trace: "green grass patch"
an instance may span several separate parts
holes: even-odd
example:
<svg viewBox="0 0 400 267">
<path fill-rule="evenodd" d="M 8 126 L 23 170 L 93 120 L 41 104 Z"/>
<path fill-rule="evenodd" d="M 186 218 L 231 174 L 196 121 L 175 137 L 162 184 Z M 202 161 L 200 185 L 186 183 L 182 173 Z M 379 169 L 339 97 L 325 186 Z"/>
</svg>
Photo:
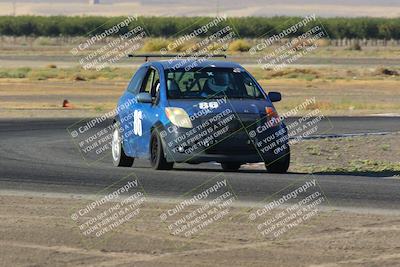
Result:
<svg viewBox="0 0 400 267">
<path fill-rule="evenodd" d="M 65 80 L 84 81 L 93 80 L 129 80 L 135 72 L 135 69 L 123 68 L 105 68 L 99 71 L 91 70 L 87 70 L 78 67 L 74 68 L 58 68 L 51 66 L 53 67 L 41 68 L 18 68 L 14 69 L 6 68 L 0 68 L 0 78 L 15 79 L 23 79 L 23 78 L 31 80 L 48 80 L 52 79 Z"/>
<path fill-rule="evenodd" d="M 17 79 L 26 78 L 32 70 L 31 68 L 24 67 L 22 68 L 10 69 L 6 68 L 4 69 L 0 69 L 0 78 L 15 78 Z"/>
</svg>

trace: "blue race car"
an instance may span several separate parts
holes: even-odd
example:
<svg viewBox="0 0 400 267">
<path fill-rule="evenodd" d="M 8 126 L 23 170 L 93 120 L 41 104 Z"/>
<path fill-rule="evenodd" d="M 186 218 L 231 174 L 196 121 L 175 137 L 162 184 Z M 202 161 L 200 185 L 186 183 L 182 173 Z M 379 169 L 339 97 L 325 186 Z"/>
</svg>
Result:
<svg viewBox="0 0 400 267">
<path fill-rule="evenodd" d="M 290 162 L 290 153 L 287 128 L 277 113 L 272 103 L 281 100 L 281 94 L 275 91 L 266 94 L 251 74 L 238 64 L 224 61 L 184 59 L 147 62 L 140 67 L 132 78 L 126 90 L 119 99 L 112 138 L 112 157 L 114 166 L 132 166 L 135 158 L 149 158 L 153 168 L 159 170 L 168 170 L 173 168 L 174 163 L 183 163 L 196 164 L 204 162 L 219 162 L 225 171 L 237 171 L 242 164 L 264 162 L 267 170 L 274 173 L 283 173 L 288 170 Z"/>
</svg>

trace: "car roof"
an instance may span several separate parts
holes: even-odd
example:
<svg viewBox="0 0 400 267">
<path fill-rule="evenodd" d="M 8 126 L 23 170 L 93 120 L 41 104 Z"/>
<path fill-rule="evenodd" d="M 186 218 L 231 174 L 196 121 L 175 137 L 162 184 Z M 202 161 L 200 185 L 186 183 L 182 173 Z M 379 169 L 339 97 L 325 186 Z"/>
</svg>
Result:
<svg viewBox="0 0 400 267">
<path fill-rule="evenodd" d="M 152 61 L 145 64 L 146 65 L 154 66 L 157 65 L 164 69 L 169 69 L 174 68 L 178 69 L 187 67 L 188 66 L 192 66 L 198 68 L 212 67 L 223 68 L 243 68 L 240 64 L 232 62 L 226 61 L 211 60 L 191 59 L 181 59 L 177 60 L 175 59 L 173 60 L 168 60 Z"/>
</svg>

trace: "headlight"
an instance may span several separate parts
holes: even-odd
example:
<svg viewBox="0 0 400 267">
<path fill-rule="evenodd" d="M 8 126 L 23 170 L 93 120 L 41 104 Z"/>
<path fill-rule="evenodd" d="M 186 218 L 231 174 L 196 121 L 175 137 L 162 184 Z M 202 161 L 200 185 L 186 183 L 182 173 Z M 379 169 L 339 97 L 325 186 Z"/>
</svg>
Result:
<svg viewBox="0 0 400 267">
<path fill-rule="evenodd" d="M 184 109 L 175 107 L 167 107 L 166 109 L 165 107 L 165 112 L 167 116 L 167 117 L 171 122 L 173 124 L 179 127 L 186 128 L 191 128 L 193 127 L 190 119 L 189 116 Z"/>
<path fill-rule="evenodd" d="M 281 119 L 277 112 L 276 111 L 273 107 L 267 107 L 265 108 L 267 117 L 271 127 L 276 126 L 280 123 Z"/>
<path fill-rule="evenodd" d="M 274 118 L 279 119 L 279 116 L 275 109 L 272 107 L 266 107 L 265 109 L 267 117 L 270 119 Z"/>
</svg>

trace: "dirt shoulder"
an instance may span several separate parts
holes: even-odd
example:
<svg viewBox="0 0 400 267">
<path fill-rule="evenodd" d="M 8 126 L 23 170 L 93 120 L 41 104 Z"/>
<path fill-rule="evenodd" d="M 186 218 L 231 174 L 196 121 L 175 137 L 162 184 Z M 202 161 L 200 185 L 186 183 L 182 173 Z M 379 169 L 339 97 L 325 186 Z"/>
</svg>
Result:
<svg viewBox="0 0 400 267">
<path fill-rule="evenodd" d="M 88 200 L 67 198 L 53 198 L 33 196 L 9 196 L 1 195 L 0 200 L 0 255 L 2 266 L 379 266 L 397 266 L 400 258 L 400 216 L 336 211 L 322 211 L 315 217 L 294 228 L 288 233 L 275 240 L 267 239 L 259 234 L 255 224 L 248 220 L 249 208 L 234 207 L 226 218 L 206 228 L 199 234 L 189 238 L 172 235 L 158 217 L 163 210 L 171 208 L 172 204 L 153 202 L 146 203 L 139 216 L 116 229 L 108 236 L 88 245 L 78 228 L 70 218 L 72 210 L 87 204 Z"/>
<path fill-rule="evenodd" d="M 0 118 L 33 117 L 39 118 L 54 117 L 84 117 L 99 116 L 116 107 L 118 99 L 126 87 L 128 80 L 68 81 L 57 80 L 33 81 L 18 79 L 0 79 L 0 96 L 1 100 L 0 113 Z M 282 101 L 274 104 L 280 114 L 291 110 L 301 104 L 307 99 L 315 98 L 315 103 L 303 112 L 308 112 L 315 109 L 319 109 L 325 115 L 361 116 L 379 114 L 399 114 L 400 106 L 400 97 L 397 80 L 371 80 L 367 81 L 349 80 L 325 80 L 317 79 L 308 81 L 303 79 L 270 79 L 266 80 L 260 79 L 261 84 L 266 91 L 278 91 L 282 93 Z M 71 102 L 72 108 L 61 108 L 64 98 Z"/>
<path fill-rule="evenodd" d="M 395 134 L 344 138 L 324 139 L 307 140 L 293 144 L 292 147 L 291 171 L 297 172 L 320 173 L 353 174 L 387 176 L 400 174 L 400 133 Z"/>
</svg>

